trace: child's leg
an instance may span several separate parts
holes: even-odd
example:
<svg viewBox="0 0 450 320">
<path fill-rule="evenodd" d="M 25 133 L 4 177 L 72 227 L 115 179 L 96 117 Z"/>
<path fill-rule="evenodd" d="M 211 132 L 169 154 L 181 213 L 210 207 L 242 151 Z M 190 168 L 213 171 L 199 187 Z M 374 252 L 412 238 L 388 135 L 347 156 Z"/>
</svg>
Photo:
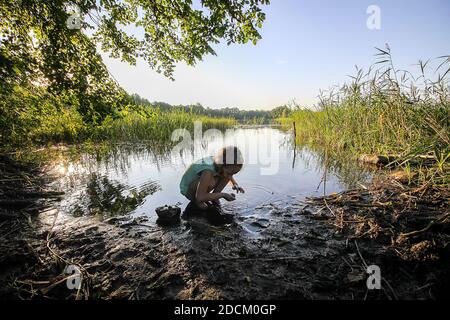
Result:
<svg viewBox="0 0 450 320">
<path fill-rule="evenodd" d="M 211 184 L 211 190 L 209 190 L 209 192 L 212 191 L 213 193 L 217 193 L 222 192 L 222 191 L 229 182 L 231 180 L 227 178 L 214 178 L 215 182 L 213 186 Z M 216 207 L 221 207 L 220 202 L 219 200 L 215 200 L 211 203 Z"/>
<path fill-rule="evenodd" d="M 199 202 L 196 199 L 196 195 L 199 184 L 201 179 L 197 179 L 190 184 L 186 196 L 189 200 L 193 201 L 197 206 L 203 209 L 207 208 L 208 204 L 207 203 Z M 215 178 L 213 178 L 208 187 L 208 192 L 210 192 L 216 187 L 218 180 Z"/>
</svg>

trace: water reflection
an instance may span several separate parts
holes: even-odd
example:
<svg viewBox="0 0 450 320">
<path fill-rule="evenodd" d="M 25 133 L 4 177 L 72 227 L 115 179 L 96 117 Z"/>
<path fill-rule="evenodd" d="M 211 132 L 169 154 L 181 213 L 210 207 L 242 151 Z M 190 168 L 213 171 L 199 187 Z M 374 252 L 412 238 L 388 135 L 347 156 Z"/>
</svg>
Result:
<svg viewBox="0 0 450 320">
<path fill-rule="evenodd" d="M 94 172 L 89 175 L 86 184 L 85 190 L 80 192 L 77 196 L 73 196 L 71 206 L 69 206 L 71 213 L 75 216 L 79 216 L 87 214 L 92 215 L 112 216 L 119 215 L 124 215 L 133 211 L 143 203 L 146 197 L 153 194 L 162 188 L 155 181 L 150 181 L 143 185 L 136 187 L 131 187 L 128 185 L 117 181 L 111 180 L 106 176 L 102 176 Z"/>
<path fill-rule="evenodd" d="M 292 134 L 276 128 L 262 127 L 264 128 L 240 128 L 225 135 L 209 135 L 207 139 L 196 141 L 187 148 L 177 149 L 175 153 L 170 147 L 141 144 L 113 144 L 78 153 L 71 152 L 64 161 L 66 168 L 64 177 L 58 181 L 60 189 L 66 191 L 67 196 L 64 202 L 65 211 L 78 215 L 85 214 L 118 215 L 129 213 L 133 216 L 145 215 L 156 221 L 155 208 L 164 205 L 180 204 L 184 208 L 188 202 L 179 192 L 179 181 L 187 166 L 194 161 L 202 157 L 213 154 L 224 145 L 234 144 L 244 150 L 245 165 L 242 171 L 236 175 L 236 179 L 245 190 L 246 194 L 238 194 L 236 202 L 224 202 L 224 210 L 239 215 L 261 214 L 265 209 L 282 208 L 310 196 L 334 192 L 353 187 L 370 179 L 371 175 L 366 169 L 359 166 L 357 162 L 330 156 L 324 150 L 316 149 L 306 146 L 294 146 Z M 261 170 L 270 167 L 277 170 L 273 173 L 269 170 Z M 226 187 L 225 192 L 232 192 L 231 188 Z"/>
</svg>

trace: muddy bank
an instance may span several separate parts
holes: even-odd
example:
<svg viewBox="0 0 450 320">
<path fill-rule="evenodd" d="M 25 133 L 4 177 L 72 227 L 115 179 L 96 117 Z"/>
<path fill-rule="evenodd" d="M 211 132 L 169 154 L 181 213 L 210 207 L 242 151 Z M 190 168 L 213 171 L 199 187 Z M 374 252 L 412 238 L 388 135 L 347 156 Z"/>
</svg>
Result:
<svg viewBox="0 0 450 320">
<path fill-rule="evenodd" d="M 156 225 L 144 217 L 133 219 L 127 216 L 104 219 L 94 216 L 73 217 L 60 212 L 57 205 L 41 198 L 37 202 L 49 206 L 32 214 L 26 213 L 27 208 L 3 208 L 2 212 L 15 217 L 1 220 L 0 297 L 4 299 L 280 299 L 431 299 L 448 297 L 449 284 L 448 274 L 449 256 L 448 191 L 432 188 L 409 187 L 385 181 L 365 189 L 351 190 L 324 198 L 311 199 L 307 203 L 295 203 L 283 209 L 272 206 L 255 209 L 254 215 L 240 216 L 237 212 L 233 223 L 220 227 L 210 225 L 202 218 L 183 219 L 176 225 L 169 227 Z M 379 265 L 383 279 L 381 290 L 368 290 L 366 284 L 366 265 Z M 69 289 L 66 270 L 67 265 L 74 265 L 80 272 L 82 281 L 79 289 Z M 41 181 L 33 187 L 43 190 L 45 183 Z"/>
</svg>

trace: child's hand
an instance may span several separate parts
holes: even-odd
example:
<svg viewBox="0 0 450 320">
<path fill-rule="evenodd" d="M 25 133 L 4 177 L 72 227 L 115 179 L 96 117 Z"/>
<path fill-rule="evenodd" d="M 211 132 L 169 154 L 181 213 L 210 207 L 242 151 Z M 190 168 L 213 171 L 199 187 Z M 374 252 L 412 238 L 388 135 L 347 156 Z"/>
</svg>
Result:
<svg viewBox="0 0 450 320">
<path fill-rule="evenodd" d="M 221 208 L 221 204 L 219 200 L 214 200 L 210 202 L 212 203 L 212 205 L 220 209 Z"/>
<path fill-rule="evenodd" d="M 228 193 L 224 193 L 223 196 L 224 199 L 228 201 L 234 201 L 236 199 L 234 194 L 233 193 L 229 194 Z"/>
<path fill-rule="evenodd" d="M 232 189 L 235 190 L 236 190 L 237 193 L 242 192 L 240 193 L 245 193 L 245 190 L 241 187 L 237 185 L 233 185 Z"/>
</svg>

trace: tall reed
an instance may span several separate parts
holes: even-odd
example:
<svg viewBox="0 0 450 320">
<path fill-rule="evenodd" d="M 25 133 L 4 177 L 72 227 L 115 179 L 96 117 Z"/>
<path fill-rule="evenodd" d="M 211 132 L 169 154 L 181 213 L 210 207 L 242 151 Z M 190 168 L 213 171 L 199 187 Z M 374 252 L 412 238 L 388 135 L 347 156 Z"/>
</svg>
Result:
<svg viewBox="0 0 450 320">
<path fill-rule="evenodd" d="M 132 111 L 127 111 L 120 119 L 109 119 L 100 127 L 95 131 L 95 137 L 100 140 L 107 139 L 126 141 L 134 141 L 151 140 L 157 142 L 166 142 L 170 141 L 172 132 L 176 129 L 182 128 L 193 131 L 195 121 L 200 121 L 204 130 L 212 128 L 223 129 L 232 126 L 236 124 L 236 120 L 229 118 L 214 118 L 206 116 L 202 116 L 180 110 L 175 111 L 163 112 L 155 108 L 150 114 L 145 115 Z"/>
<path fill-rule="evenodd" d="M 450 150 L 450 91 L 448 75 L 450 74 L 450 56 L 439 57 L 436 61 L 440 64 L 435 71 L 437 79 L 432 81 L 426 76 L 429 63 L 420 61 L 418 65 L 420 70 L 417 76 L 406 70 L 395 69 L 389 46 L 384 49 L 377 49 L 380 60 L 366 72 L 359 68 L 351 82 L 320 94 L 320 102 L 315 110 L 297 108 L 288 119 L 282 119 L 281 122 L 296 121 L 297 142 L 319 144 L 335 150 L 351 152 L 355 154 L 369 153 L 386 154 L 395 154 L 404 159 L 411 159 L 420 154 L 430 154 L 439 159 L 448 158 Z"/>
</svg>

